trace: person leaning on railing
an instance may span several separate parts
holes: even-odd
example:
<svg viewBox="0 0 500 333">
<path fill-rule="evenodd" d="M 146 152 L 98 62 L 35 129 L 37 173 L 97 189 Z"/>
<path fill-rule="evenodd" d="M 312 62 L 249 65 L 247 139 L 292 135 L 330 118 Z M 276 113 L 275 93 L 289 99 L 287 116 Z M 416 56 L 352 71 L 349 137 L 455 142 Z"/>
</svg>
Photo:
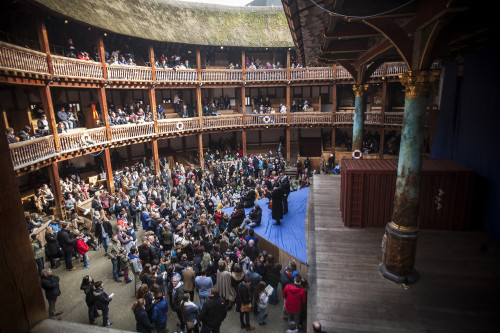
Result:
<svg viewBox="0 0 500 333">
<path fill-rule="evenodd" d="M 7 128 L 6 130 L 6 134 L 7 140 L 9 144 L 16 143 L 18 142 L 18 140 L 14 133 L 14 129 L 12 128 Z"/>
<path fill-rule="evenodd" d="M 47 119 L 45 114 L 43 114 L 42 116 L 41 114 L 41 119 L 38 120 L 37 125 L 38 129 L 38 133 L 42 136 L 50 135 L 49 134 L 49 127 Z"/>
</svg>

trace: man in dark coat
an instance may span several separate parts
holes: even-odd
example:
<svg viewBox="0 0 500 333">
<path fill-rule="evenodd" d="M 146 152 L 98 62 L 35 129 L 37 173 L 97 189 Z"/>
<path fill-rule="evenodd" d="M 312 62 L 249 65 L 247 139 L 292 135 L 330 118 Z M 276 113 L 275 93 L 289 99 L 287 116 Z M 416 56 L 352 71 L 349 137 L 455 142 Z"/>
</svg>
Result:
<svg viewBox="0 0 500 333">
<path fill-rule="evenodd" d="M 290 183 L 287 175 L 286 175 L 282 173 L 281 176 L 280 182 L 280 186 L 283 191 L 283 196 L 282 200 L 283 204 L 283 214 L 287 214 L 288 212 L 288 196 L 290 193 Z"/>
<path fill-rule="evenodd" d="M 76 244 L 77 238 L 75 238 L 74 234 L 69 231 L 69 224 L 65 222 L 62 226 L 62 230 L 57 234 L 57 240 L 60 246 L 64 253 L 65 264 L 67 269 L 71 271 L 76 270 L 76 267 L 73 267 L 72 262 L 72 251 Z"/>
<path fill-rule="evenodd" d="M 41 274 L 41 285 L 45 292 L 46 297 L 49 303 L 49 318 L 54 319 L 61 320 L 55 316 L 57 316 L 63 313 L 63 311 L 56 311 L 56 305 L 57 297 L 61 294 L 59 286 L 59 277 L 52 274 L 52 271 L 49 269 L 42 269 Z"/>
<path fill-rule="evenodd" d="M 220 333 L 220 327 L 225 318 L 227 314 L 226 305 L 224 300 L 218 296 L 219 294 L 216 288 L 210 288 L 209 298 L 204 304 L 201 310 L 199 315 L 202 326 L 201 333 Z"/>
<path fill-rule="evenodd" d="M 277 186 L 275 186 L 279 184 L 274 184 L 274 187 L 271 195 L 272 201 L 272 218 L 277 221 L 273 224 L 276 225 L 281 225 L 280 221 L 283 217 L 283 205 L 282 207 L 283 199 L 283 191 L 281 187 Z"/>
</svg>

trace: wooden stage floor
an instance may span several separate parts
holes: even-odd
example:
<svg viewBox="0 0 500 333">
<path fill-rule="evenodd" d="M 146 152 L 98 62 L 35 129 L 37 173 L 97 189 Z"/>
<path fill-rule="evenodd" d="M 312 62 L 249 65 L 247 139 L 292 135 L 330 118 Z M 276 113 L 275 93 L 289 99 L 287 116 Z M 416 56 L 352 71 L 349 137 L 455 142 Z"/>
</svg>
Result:
<svg viewBox="0 0 500 333">
<path fill-rule="evenodd" d="M 408 289 L 383 278 L 378 269 L 381 258 L 381 241 L 384 232 L 383 228 L 347 228 L 343 226 L 340 211 L 340 176 L 328 175 L 315 175 L 309 197 L 306 225 L 306 237 L 308 257 L 310 289 L 308 297 L 308 323 L 307 332 L 311 332 L 311 322 L 319 320 L 327 332 L 498 332 L 497 323 L 500 318 L 500 245 L 482 231 L 458 232 L 422 230 L 418 243 L 416 267 L 421 276 L 419 281 Z"/>
</svg>

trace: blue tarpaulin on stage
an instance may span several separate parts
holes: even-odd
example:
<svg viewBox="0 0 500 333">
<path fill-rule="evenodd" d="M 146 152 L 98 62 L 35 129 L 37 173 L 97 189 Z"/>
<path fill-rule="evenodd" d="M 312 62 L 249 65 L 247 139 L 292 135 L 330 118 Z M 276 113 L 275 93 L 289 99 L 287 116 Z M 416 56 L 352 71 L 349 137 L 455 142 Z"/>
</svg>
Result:
<svg viewBox="0 0 500 333">
<path fill-rule="evenodd" d="M 260 226 L 254 228 L 255 232 L 260 236 L 282 249 L 299 260 L 305 263 L 307 262 L 305 228 L 305 222 L 307 203 L 309 192 L 309 188 L 305 188 L 297 191 L 291 192 L 288 198 L 288 212 L 284 217 L 280 226 L 273 226 L 272 212 L 268 207 L 268 198 L 257 200 L 255 203 L 261 207 L 263 212 Z M 230 215 L 235 207 L 222 209 L 226 214 Z M 247 207 L 244 211 L 248 214 L 252 209 Z"/>
</svg>

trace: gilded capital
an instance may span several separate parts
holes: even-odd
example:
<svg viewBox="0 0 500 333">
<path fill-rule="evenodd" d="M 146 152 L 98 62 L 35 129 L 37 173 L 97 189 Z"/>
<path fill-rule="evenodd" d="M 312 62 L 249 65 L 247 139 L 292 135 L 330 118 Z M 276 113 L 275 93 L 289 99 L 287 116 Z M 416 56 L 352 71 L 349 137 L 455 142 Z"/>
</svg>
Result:
<svg viewBox="0 0 500 333">
<path fill-rule="evenodd" d="M 405 90 L 405 97 L 426 97 L 428 94 L 433 82 L 437 79 L 439 75 L 439 71 L 408 71 L 410 72 L 399 74 L 400 80 Z"/>
<path fill-rule="evenodd" d="M 355 97 L 361 97 L 365 94 L 368 89 L 369 85 L 367 84 L 357 84 L 353 85 L 353 92 L 354 90 Z"/>
</svg>

